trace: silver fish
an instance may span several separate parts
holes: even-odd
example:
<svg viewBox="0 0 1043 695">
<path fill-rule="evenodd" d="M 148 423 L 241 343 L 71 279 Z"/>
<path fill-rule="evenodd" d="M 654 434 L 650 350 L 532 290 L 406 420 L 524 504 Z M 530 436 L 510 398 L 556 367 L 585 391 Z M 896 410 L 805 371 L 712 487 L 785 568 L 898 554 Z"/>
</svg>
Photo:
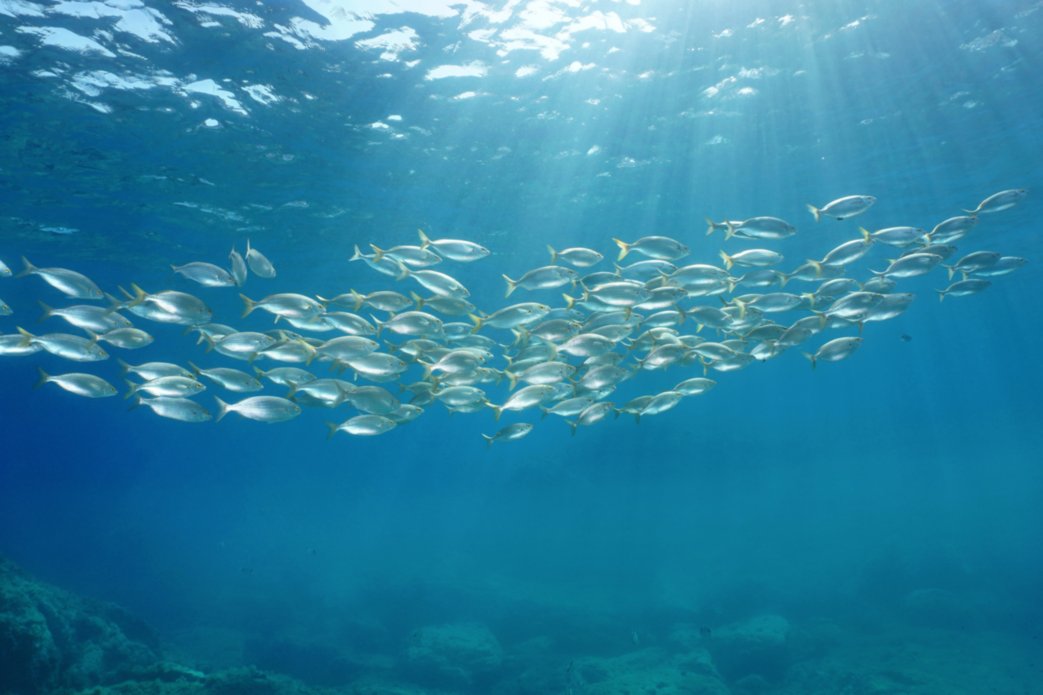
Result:
<svg viewBox="0 0 1043 695">
<path fill-rule="evenodd" d="M 241 254 L 233 247 L 229 255 L 229 261 L 231 265 L 231 272 L 235 285 L 240 287 L 244 285 L 247 279 L 248 274 L 247 265 Z"/>
<path fill-rule="evenodd" d="M 23 277 L 31 275 L 37 275 L 50 285 L 70 298 L 91 299 L 102 299 L 104 295 L 100 288 L 91 280 L 79 272 L 62 268 L 39 268 L 35 266 L 26 258 L 22 256 L 23 269 L 17 277 Z"/>
<path fill-rule="evenodd" d="M 988 197 L 984 200 L 973 210 L 964 210 L 970 215 L 974 215 L 997 212 L 1011 208 L 1022 200 L 1027 196 L 1027 189 L 1011 189 L 999 192 Z"/>
<path fill-rule="evenodd" d="M 334 423 L 327 423 L 329 430 L 329 438 L 339 431 L 356 436 L 374 436 L 383 434 L 395 428 L 397 424 L 393 419 L 379 415 L 366 414 L 353 417 L 340 424 Z"/>
<path fill-rule="evenodd" d="M 515 423 L 501 429 L 493 435 L 480 435 L 486 440 L 488 447 L 497 441 L 514 441 L 522 438 L 529 434 L 533 429 L 533 425 L 528 423 Z"/>
<path fill-rule="evenodd" d="M 550 254 L 552 264 L 557 263 L 559 259 L 564 262 L 574 267 L 583 268 L 590 267 L 597 264 L 603 260 L 603 255 L 596 251 L 588 248 L 580 247 L 572 247 L 558 251 L 548 244 L 547 248 Z"/>
<path fill-rule="evenodd" d="M 617 238 L 612 239 L 621 249 L 616 262 L 621 261 L 632 251 L 653 259 L 673 261 L 687 256 L 690 252 L 689 248 L 684 244 L 672 238 L 661 236 L 647 236 L 630 243 L 624 242 Z"/>
<path fill-rule="evenodd" d="M 857 337 L 842 337 L 831 340 L 820 347 L 814 354 L 808 353 L 803 354 L 811 363 L 813 369 L 819 361 L 826 361 L 833 362 L 842 360 L 849 356 L 860 346 L 863 338 Z"/>
<path fill-rule="evenodd" d="M 944 290 L 937 290 L 939 297 L 939 301 L 943 301 L 946 296 L 966 296 L 980 292 L 990 286 L 991 282 L 987 280 L 979 278 L 970 278 L 952 284 Z"/>
<path fill-rule="evenodd" d="M 99 361 L 107 359 L 108 355 L 95 341 L 80 336 L 57 333 L 35 336 L 19 326 L 18 331 L 21 335 L 23 344 L 27 346 L 33 344 L 39 345 L 44 351 L 67 360 L 80 362 Z"/>
<path fill-rule="evenodd" d="M 238 284 L 232 274 L 223 268 L 214 264 L 205 262 L 192 262 L 178 266 L 171 265 L 173 271 L 194 282 L 207 287 L 219 287 L 234 286 Z"/>
<path fill-rule="evenodd" d="M 834 200 L 819 208 L 809 204 L 807 208 L 814 217 L 815 221 L 819 222 L 822 215 L 828 216 L 838 220 L 843 220 L 863 213 L 875 204 L 876 198 L 870 195 L 851 195 Z"/>
<path fill-rule="evenodd" d="M 258 276 L 267 279 L 271 279 L 276 277 L 276 270 L 270 261 L 259 251 L 251 246 L 249 238 L 246 244 L 246 250 L 245 259 L 251 271 Z"/>
<path fill-rule="evenodd" d="M 246 418 L 261 422 L 271 423 L 287 421 L 296 417 L 302 412 L 300 406 L 284 398 L 271 396 L 253 396 L 233 404 L 229 404 L 216 397 L 217 409 L 216 421 L 220 421 L 228 412 L 234 412 Z"/>
<path fill-rule="evenodd" d="M 465 240 L 453 239 L 444 239 L 432 240 L 428 238 L 422 230 L 418 230 L 422 248 L 433 247 L 435 251 L 445 258 L 459 262 L 470 262 L 482 259 L 490 255 L 490 251 L 479 244 Z"/>
<path fill-rule="evenodd" d="M 43 369 L 38 367 L 39 379 L 37 383 L 37 388 L 47 383 L 54 383 L 66 391 L 83 397 L 94 398 L 110 397 L 116 395 L 116 389 L 108 382 L 102 378 L 95 375 L 83 373 L 70 373 L 59 375 L 48 375 Z"/>
<path fill-rule="evenodd" d="M 187 398 L 173 397 L 160 397 L 149 399 L 142 397 L 137 397 L 137 405 L 143 405 L 150 408 L 155 414 L 159 416 L 184 422 L 204 422 L 211 419 L 211 414 L 200 404 Z"/>
</svg>

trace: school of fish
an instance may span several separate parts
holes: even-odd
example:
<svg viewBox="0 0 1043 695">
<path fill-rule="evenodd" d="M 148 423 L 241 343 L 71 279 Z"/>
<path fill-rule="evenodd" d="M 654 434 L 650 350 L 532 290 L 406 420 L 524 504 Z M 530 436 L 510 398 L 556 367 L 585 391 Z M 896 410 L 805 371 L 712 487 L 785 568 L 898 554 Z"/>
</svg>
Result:
<svg viewBox="0 0 1043 695">
<path fill-rule="evenodd" d="M 893 319 L 908 309 L 915 295 L 897 290 L 899 281 L 932 273 L 946 281 L 938 300 L 974 294 L 1027 263 L 1023 258 L 982 250 L 958 256 L 956 243 L 976 236 L 982 217 L 1009 209 L 1026 197 L 1025 189 L 1010 189 L 989 196 L 976 207 L 928 229 L 905 226 L 858 230 L 820 259 L 811 259 L 783 273 L 784 255 L 773 247 L 720 251 L 721 264 L 683 264 L 690 250 L 684 241 L 660 235 L 614 241 L 619 250 L 612 270 L 601 252 L 588 248 L 549 249 L 550 263 L 513 278 L 503 275 L 507 299 L 530 293 L 536 298 L 488 311 L 476 307 L 466 286 L 439 267 L 479 261 L 491 254 L 484 246 L 464 239 L 432 239 L 420 230 L 418 244 L 355 250 L 351 258 L 410 291 L 349 292 L 331 297 L 279 292 L 256 300 L 242 294 L 243 319 L 257 311 L 269 313 L 279 325 L 268 331 L 243 330 L 216 322 L 204 298 L 176 289 L 148 292 L 134 284 L 107 294 L 86 275 L 67 268 L 37 267 L 24 257 L 20 277 L 36 276 L 72 304 L 55 308 L 41 302 L 44 320 L 63 319 L 75 333 L 0 329 L 0 357 L 25 357 L 42 351 L 68 361 L 86 363 L 109 359 L 109 349 L 131 351 L 152 344 L 147 322 L 179 324 L 196 334 L 206 360 L 219 356 L 227 364 L 203 368 L 192 362 L 120 363 L 126 376 L 126 396 L 161 417 L 187 422 L 219 421 L 229 413 L 267 424 L 292 420 L 306 408 L 351 409 L 350 417 L 328 424 L 330 435 L 378 436 L 415 419 L 437 403 L 453 412 L 506 411 L 562 417 L 574 431 L 626 413 L 640 418 L 663 413 L 717 385 L 708 375 L 737 370 L 798 347 L 812 365 L 844 360 L 861 346 L 864 324 Z M 208 291 L 236 291 L 249 277 L 276 278 L 275 265 L 248 240 L 244 255 L 232 249 L 227 267 L 199 261 L 171 267 L 175 273 Z M 798 233 L 795 226 L 777 217 L 761 216 L 742 220 L 708 221 L 707 233 L 767 246 Z M 39 385 L 49 384 L 88 399 L 116 396 L 117 387 L 89 371 L 49 375 L 41 368 Z M 674 369 L 680 379 L 671 389 L 616 403 L 610 400 L 618 385 L 648 371 Z M 872 195 L 850 195 L 809 209 L 817 228 L 825 217 L 840 221 L 862 214 L 877 202 Z M 895 258 L 862 281 L 849 275 L 854 265 L 878 244 L 895 248 Z M 535 423 L 517 422 L 483 437 L 489 444 L 520 439 L 532 431 Z M 197 398 L 206 389 L 219 389 L 212 412 Z M 0 298 L 0 322 L 14 313 Z M 0 259 L 0 279 L 14 276 Z M 783 291 L 799 281 L 805 292 Z"/>
</svg>

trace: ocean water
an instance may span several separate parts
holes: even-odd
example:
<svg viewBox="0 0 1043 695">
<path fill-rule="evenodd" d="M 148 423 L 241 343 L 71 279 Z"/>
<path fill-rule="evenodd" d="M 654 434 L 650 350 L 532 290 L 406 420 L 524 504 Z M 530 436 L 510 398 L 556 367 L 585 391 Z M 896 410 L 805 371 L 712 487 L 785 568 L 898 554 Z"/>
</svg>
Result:
<svg viewBox="0 0 1043 695">
<path fill-rule="evenodd" d="M 348 419 L 354 409 L 306 409 L 297 420 L 269 425 L 230 415 L 218 423 L 188 424 L 162 419 L 122 398 L 83 400 L 50 385 L 34 390 L 38 372 L 92 371 L 124 389 L 115 359 L 83 366 L 44 354 L 0 359 L 0 551 L 42 580 L 129 608 L 155 628 L 175 658 L 204 670 L 250 665 L 347 692 L 379 680 L 408 692 L 623 693 L 627 655 L 645 655 L 630 677 L 660 673 L 686 625 L 701 635 L 690 648 L 713 654 L 726 693 L 1042 693 L 1043 484 L 1039 349 L 1043 135 L 1043 4 L 1035 0 L 686 2 L 478 1 L 64 2 L 0 0 L 0 258 L 17 272 L 20 260 L 83 271 L 103 288 L 181 289 L 204 298 L 218 322 L 256 331 L 274 328 L 268 314 L 242 318 L 238 289 L 200 287 L 172 273 L 169 265 L 204 260 L 221 264 L 249 238 L 277 267 L 276 279 L 248 278 L 246 295 L 420 289 L 348 261 L 354 246 L 413 244 L 417 233 L 474 240 L 493 252 L 479 263 L 443 263 L 487 313 L 506 305 L 503 280 L 549 262 L 546 247 L 590 246 L 614 260 L 613 237 L 672 236 L 692 248 L 686 263 L 719 263 L 718 251 L 762 246 L 782 252 L 786 272 L 869 229 L 901 225 L 930 228 L 1002 189 L 1029 190 L 1017 207 L 982 216 L 953 258 L 984 249 L 1029 260 L 980 294 L 937 301 L 945 270 L 897 283 L 917 297 L 904 315 L 864 326 L 862 346 L 846 360 L 811 367 L 802 354 L 847 331 L 833 331 L 765 362 L 710 376 L 718 386 L 638 425 L 628 414 L 577 430 L 535 411 L 449 414 L 441 404 L 381 437 L 326 436 L 325 422 Z M 503 662 L 484 671 L 462 657 L 464 675 L 410 660 L 419 633 L 445 625 L 484 626 L 502 647 Z M 729 662 L 714 640 L 761 616 L 781 616 L 789 626 L 786 664 L 771 673 Z M 39 306 L 78 304 L 33 277 L 0 279 L 0 296 L 14 312 L 0 319 L 0 333 L 75 331 L 54 318 L 38 324 Z M 182 327 L 134 320 L 157 339 L 141 351 L 109 350 L 125 360 L 244 366 L 198 347 Z M 759 215 L 779 216 L 798 227 L 793 237 L 754 244 L 707 233 L 704 218 L 739 220 Z M 638 373 L 607 400 L 658 393 L 704 370 L 698 365 Z M 873 194 L 878 203 L 854 220 L 815 222 L 806 208 L 849 194 Z M 487 446 L 481 436 L 515 421 L 536 424 L 527 438 Z M 864 281 L 897 251 L 877 244 L 848 274 Z M 516 291 L 510 299 L 563 305 L 559 290 Z M 601 658 L 602 678 L 572 668 Z M 814 284 L 793 280 L 785 291 L 813 292 Z M 507 389 L 490 385 L 490 399 L 501 403 Z M 213 410 L 215 387 L 196 398 Z M 509 332 L 481 329 L 507 343 Z"/>
</svg>

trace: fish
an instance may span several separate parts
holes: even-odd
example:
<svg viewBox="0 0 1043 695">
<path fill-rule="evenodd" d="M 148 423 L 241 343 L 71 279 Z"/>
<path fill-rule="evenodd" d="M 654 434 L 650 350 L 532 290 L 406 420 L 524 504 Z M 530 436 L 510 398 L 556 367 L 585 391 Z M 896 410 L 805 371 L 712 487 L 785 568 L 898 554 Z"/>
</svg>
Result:
<svg viewBox="0 0 1043 695">
<path fill-rule="evenodd" d="M 939 296 L 939 302 L 943 301 L 946 296 L 966 296 L 980 292 L 987 288 L 991 285 L 991 281 L 979 278 L 971 278 L 953 283 L 943 290 L 936 290 Z"/>
<path fill-rule="evenodd" d="M 820 207 L 808 204 L 807 208 L 817 223 L 823 215 L 839 220 L 844 220 L 862 214 L 875 204 L 877 199 L 870 195 L 851 195 L 836 199 Z"/>
<path fill-rule="evenodd" d="M 940 264 L 943 260 L 941 256 L 927 253 L 915 253 L 892 260 L 887 268 L 882 271 L 873 271 L 875 275 L 897 278 L 906 278 L 919 276 L 928 273 Z"/>
<path fill-rule="evenodd" d="M 907 247 L 912 245 L 929 241 L 927 233 L 924 229 L 907 226 L 899 226 L 882 229 L 872 233 L 864 227 L 859 228 L 865 239 L 898 247 Z"/>
<path fill-rule="evenodd" d="M 81 299 L 104 299 L 104 293 L 91 279 L 76 271 L 63 268 L 38 268 L 23 256 L 23 269 L 17 276 L 22 277 L 33 275 L 40 277 L 48 284 L 63 293 L 66 297 Z"/>
<path fill-rule="evenodd" d="M 4 334 L 0 336 L 0 357 L 18 357 L 27 356 L 41 351 L 44 349 L 38 342 L 28 341 L 20 334 Z"/>
<path fill-rule="evenodd" d="M 392 316 L 386 321 L 373 320 L 377 327 L 377 333 L 378 337 L 384 329 L 400 335 L 439 337 L 444 336 L 444 326 L 442 320 L 426 312 L 416 311 L 406 311 Z"/>
<path fill-rule="evenodd" d="M 110 397 L 116 395 L 117 391 L 109 382 L 102 378 L 92 374 L 82 373 L 68 373 L 60 375 L 49 375 L 43 369 L 38 367 L 39 379 L 37 383 L 37 388 L 48 383 L 53 383 L 70 393 L 89 398 L 97 398 Z"/>
<path fill-rule="evenodd" d="M 624 242 L 617 238 L 612 239 L 620 249 L 617 262 L 621 261 L 631 252 L 638 253 L 652 259 L 674 261 L 689 255 L 690 251 L 686 245 L 674 239 L 663 236 L 647 236 L 630 243 Z"/>
<path fill-rule="evenodd" d="M 601 262 L 604 258 L 602 254 L 592 249 L 581 247 L 572 247 L 564 249 L 560 251 L 554 249 L 551 245 L 546 245 L 551 257 L 551 264 L 555 264 L 560 260 L 574 267 L 581 268 L 585 268 L 593 266 Z"/>
<path fill-rule="evenodd" d="M 851 240 L 840 245 L 833 249 L 824 256 L 822 260 L 817 262 L 808 261 L 821 271 L 821 266 L 846 266 L 860 259 L 867 254 L 871 247 L 873 240 L 872 236 L 864 233 L 863 238 Z"/>
<path fill-rule="evenodd" d="M 995 277 L 1005 275 L 1013 272 L 1024 266 L 1028 263 L 1027 259 L 1015 256 L 1002 256 L 993 264 L 989 267 L 971 271 L 968 273 L 982 277 Z"/>
<path fill-rule="evenodd" d="M 34 344 L 40 346 L 44 351 L 67 360 L 81 362 L 100 361 L 108 359 L 109 355 L 93 340 L 79 336 L 68 334 L 54 333 L 38 336 L 31 334 L 22 327 L 18 327 L 18 331 L 22 338 L 23 346 Z"/>
<path fill-rule="evenodd" d="M 310 297 L 295 293 L 281 293 L 270 295 L 259 301 L 255 301 L 243 294 L 239 295 L 244 304 L 243 319 L 259 308 L 278 317 L 287 317 L 304 318 L 316 316 L 324 312 L 325 308 L 322 303 Z"/>
<path fill-rule="evenodd" d="M 579 426 L 590 426 L 602 421 L 615 411 L 615 409 L 612 403 L 607 401 L 599 401 L 592 404 L 580 412 L 580 413 L 575 421 L 568 422 L 572 434 L 575 435 L 576 431 Z"/>
<path fill-rule="evenodd" d="M 973 210 L 964 210 L 968 215 L 975 216 L 979 214 L 992 213 L 998 212 L 1009 209 L 1017 204 L 1027 196 L 1028 191 L 1025 189 L 1010 189 L 1001 191 L 986 198 Z"/>
<path fill-rule="evenodd" d="M 496 441 L 515 441 L 528 435 L 533 430 L 533 425 L 529 423 L 515 423 L 501 429 L 492 435 L 481 434 L 489 447 Z"/>
<path fill-rule="evenodd" d="M 442 272 L 431 270 L 421 270 L 415 271 L 403 266 L 404 270 L 403 277 L 410 277 L 426 289 L 440 296 L 465 298 L 470 296 L 470 292 L 464 285 L 454 278 Z"/>
<path fill-rule="evenodd" d="M 813 369 L 819 361 L 824 361 L 833 362 L 843 360 L 849 356 L 862 344 L 862 337 L 842 337 L 831 340 L 824 344 L 814 353 L 802 353 L 810 362 Z"/>
<path fill-rule="evenodd" d="M 948 244 L 960 240 L 978 223 L 978 216 L 956 216 L 947 219 L 935 226 L 928 235 L 929 239 L 932 244 Z"/>
<path fill-rule="evenodd" d="M 354 254 L 348 259 L 353 262 L 361 260 L 372 269 L 380 273 L 400 280 L 406 278 L 407 267 L 396 259 L 389 256 L 382 256 L 378 259 L 376 254 L 364 255 L 358 245 L 354 245 Z"/>
<path fill-rule="evenodd" d="M 473 332 L 477 332 L 484 326 L 505 329 L 513 329 L 528 325 L 542 319 L 551 311 L 550 307 L 541 303 L 525 302 L 505 307 L 487 316 L 479 316 L 472 313 L 470 317 L 474 325 Z"/>
<path fill-rule="evenodd" d="M 529 290 L 550 289 L 561 287 L 567 284 L 575 285 L 578 279 L 578 275 L 573 269 L 555 265 L 550 265 L 531 270 L 527 272 L 517 280 L 513 280 L 506 275 L 502 275 L 507 285 L 505 297 L 509 297 L 518 287 Z"/>
<path fill-rule="evenodd" d="M 116 360 L 125 374 L 132 373 L 147 381 L 149 381 L 167 376 L 180 376 L 190 378 L 194 377 L 193 372 L 176 364 L 164 362 L 150 362 L 139 365 L 132 365 L 120 359 Z"/>
<path fill-rule="evenodd" d="M 215 396 L 217 407 L 217 413 L 215 418 L 218 422 L 231 412 L 235 412 L 243 417 L 260 422 L 271 423 L 283 422 L 297 417 L 301 412 L 300 406 L 284 398 L 272 396 L 252 396 L 233 404 L 227 403 Z"/>
<path fill-rule="evenodd" d="M 351 418 L 339 424 L 328 422 L 329 434 L 327 438 L 331 438 L 336 432 L 341 431 L 351 435 L 360 436 L 374 436 L 383 434 L 395 428 L 397 424 L 394 420 L 380 415 L 368 414 L 363 414 Z"/>
<path fill-rule="evenodd" d="M 711 379 L 699 377 L 695 377 L 683 381 L 677 384 L 672 390 L 680 393 L 686 396 L 702 395 L 716 386 L 716 382 Z"/>
<path fill-rule="evenodd" d="M 251 246 L 249 238 L 246 243 L 246 248 L 245 259 L 251 272 L 259 277 L 267 279 L 271 279 L 276 277 L 276 270 L 270 261 L 259 251 Z"/>
<path fill-rule="evenodd" d="M 957 272 L 963 273 L 965 280 L 967 275 L 989 269 L 997 264 L 1002 256 L 999 253 L 987 251 L 980 251 L 971 253 L 961 258 L 951 266 L 945 266 L 948 271 L 948 276 L 950 281 Z"/>
<path fill-rule="evenodd" d="M 128 391 L 124 398 L 131 398 L 141 391 L 157 397 L 187 397 L 195 395 L 205 390 L 205 386 L 196 380 L 194 376 L 188 377 L 177 375 L 159 377 L 140 384 L 136 384 L 127 380 Z"/>
<path fill-rule="evenodd" d="M 497 405 L 490 403 L 488 405 L 493 411 L 497 421 L 505 410 L 522 410 L 533 407 L 539 406 L 550 398 L 554 391 L 552 385 L 540 384 L 534 384 L 520 389 L 512 394 L 503 405 Z"/>
<path fill-rule="evenodd" d="M 767 240 L 777 240 L 791 236 L 796 233 L 796 228 L 788 222 L 780 218 L 768 216 L 758 216 L 744 220 L 736 226 L 728 222 L 725 239 L 737 236 L 748 238 Z"/>
<path fill-rule="evenodd" d="M 470 241 L 455 239 L 444 239 L 430 240 L 422 230 L 418 230 L 420 240 L 422 248 L 433 247 L 438 254 L 447 259 L 459 262 L 471 262 L 480 260 L 490 255 L 490 250 L 481 245 Z"/>
<path fill-rule="evenodd" d="M 171 265 L 172 270 L 176 273 L 181 275 L 187 279 L 206 287 L 220 287 L 235 286 L 239 284 L 230 272 L 214 264 L 205 262 L 191 262 L 179 266 Z"/>
<path fill-rule="evenodd" d="M 154 337 L 145 331 L 134 327 L 120 327 L 108 330 L 103 333 L 91 335 L 94 339 L 105 342 L 116 347 L 124 349 L 139 349 L 148 346 L 154 342 Z"/>
<path fill-rule="evenodd" d="M 61 318 L 74 327 L 98 333 L 102 333 L 117 328 L 131 327 L 130 321 L 113 309 L 91 305 L 76 305 L 54 309 L 40 300 L 38 303 L 43 312 L 40 321 L 53 317 Z"/>
<path fill-rule="evenodd" d="M 374 252 L 374 262 L 378 262 L 385 257 L 393 259 L 406 266 L 413 268 L 424 268 L 439 264 L 443 261 L 442 257 L 427 247 L 419 246 L 401 245 L 385 250 L 371 243 L 370 247 Z"/>
<path fill-rule="evenodd" d="M 134 293 L 127 305 L 131 310 L 142 305 L 158 310 L 150 313 L 146 317 L 159 322 L 193 325 L 208 323 L 212 318 L 212 310 L 199 298 L 187 293 L 171 290 L 166 290 L 153 294 L 148 293 L 136 284 L 132 283 L 131 287 Z"/>
<path fill-rule="evenodd" d="M 139 396 L 136 400 L 136 404 L 148 407 L 158 416 L 183 422 L 202 422 L 209 421 L 213 416 L 200 404 L 190 399 L 178 397 L 158 397 L 150 399 Z"/>
<path fill-rule="evenodd" d="M 725 264 L 725 269 L 729 270 L 735 265 L 757 267 L 766 267 L 778 264 L 784 260 L 783 256 L 777 252 L 765 249 L 749 249 L 733 254 L 729 254 L 722 250 L 718 253 Z"/>
<path fill-rule="evenodd" d="M 233 247 L 230 252 L 229 256 L 229 260 L 231 267 L 230 273 L 236 286 L 241 287 L 245 284 L 248 276 L 248 271 L 246 262 L 240 253 Z"/>
<path fill-rule="evenodd" d="M 219 367 L 203 369 L 189 361 L 189 365 L 197 376 L 204 376 L 231 392 L 242 393 L 254 392 L 262 390 L 263 386 L 257 378 L 243 371 L 231 368 Z"/>
</svg>

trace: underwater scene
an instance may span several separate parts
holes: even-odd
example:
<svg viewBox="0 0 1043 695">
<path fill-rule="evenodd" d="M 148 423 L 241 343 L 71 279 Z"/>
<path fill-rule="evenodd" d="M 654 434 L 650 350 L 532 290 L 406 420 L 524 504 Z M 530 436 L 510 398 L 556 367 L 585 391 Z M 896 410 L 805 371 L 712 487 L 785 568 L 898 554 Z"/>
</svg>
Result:
<svg viewBox="0 0 1043 695">
<path fill-rule="evenodd" d="M 0 695 L 286 694 L 425 695 L 1043 695 L 1043 377 L 1038 346 L 1043 305 L 1043 1 L 1029 0 L 0 0 Z"/>
</svg>

